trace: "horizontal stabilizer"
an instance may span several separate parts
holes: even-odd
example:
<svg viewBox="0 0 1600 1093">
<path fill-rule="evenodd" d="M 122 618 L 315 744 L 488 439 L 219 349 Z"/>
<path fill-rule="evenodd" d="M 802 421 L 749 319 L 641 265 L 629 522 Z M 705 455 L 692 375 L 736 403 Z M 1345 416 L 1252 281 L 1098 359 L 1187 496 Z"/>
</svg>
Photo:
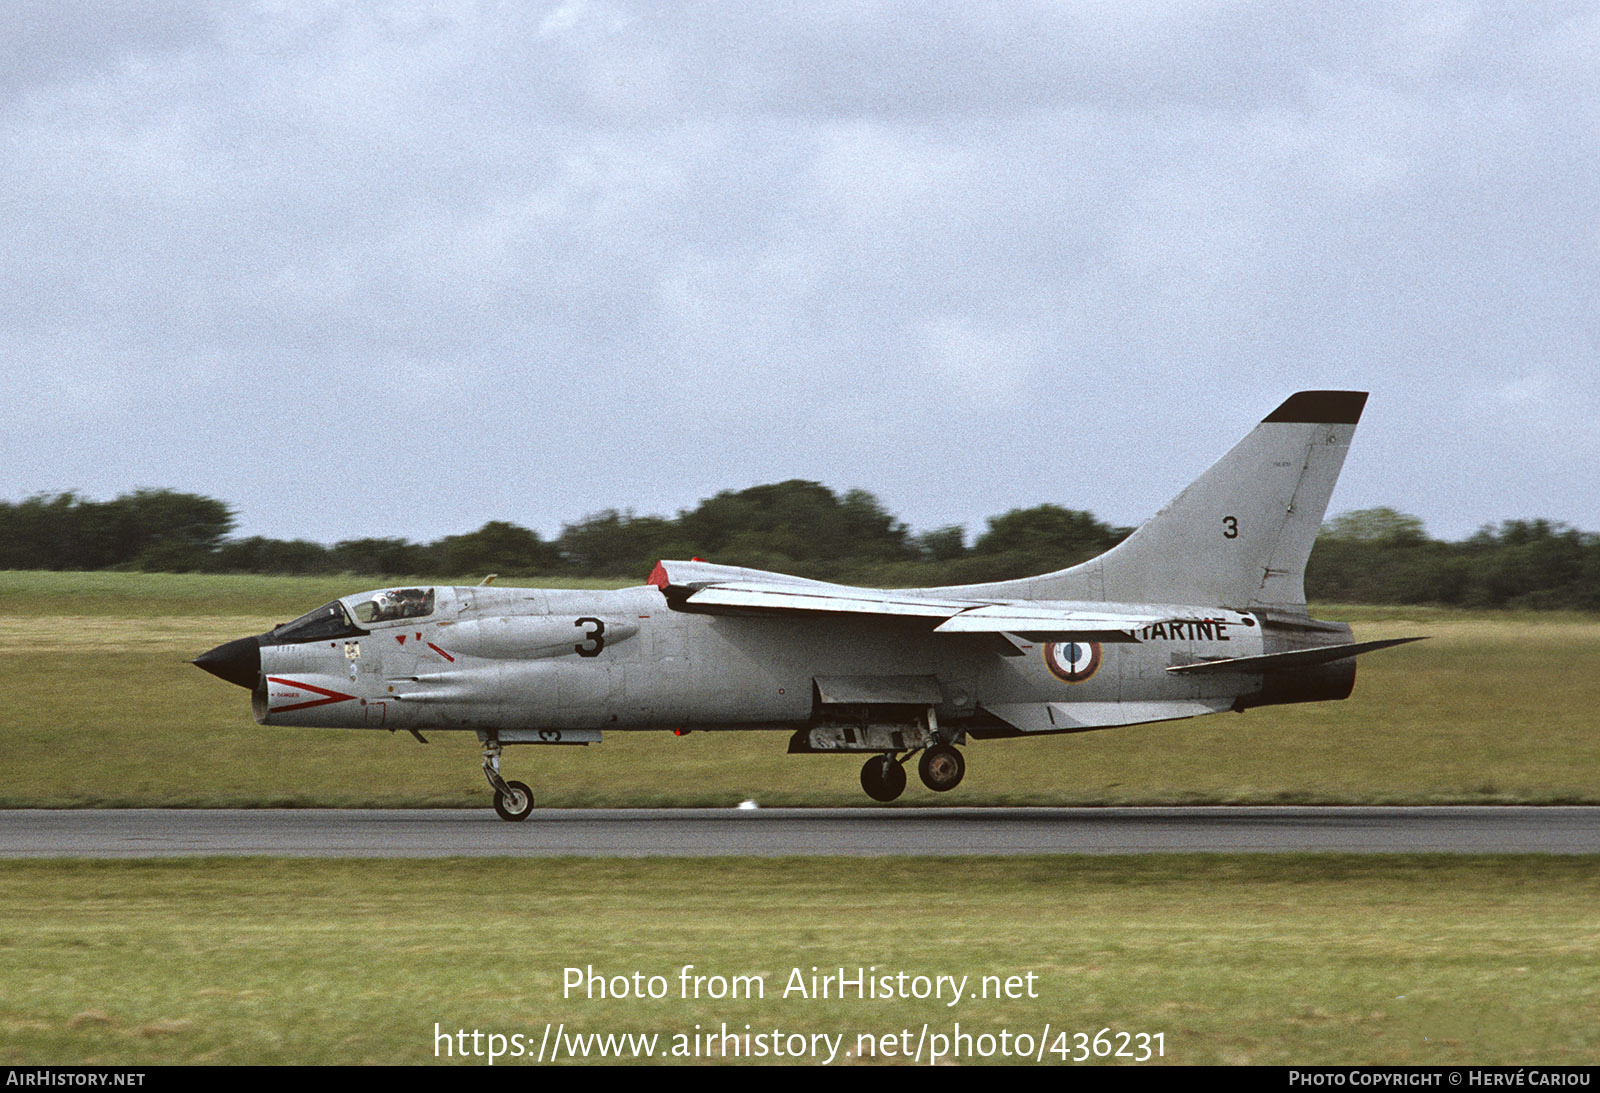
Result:
<svg viewBox="0 0 1600 1093">
<path fill-rule="evenodd" d="M 1242 672 L 1262 672 L 1272 670 L 1307 667 L 1341 660 L 1379 649 L 1391 647 L 1423 639 L 1421 636 L 1343 644 L 1262 655 L 1204 661 L 1192 664 L 1171 666 L 1165 670 L 1170 673 Z"/>
</svg>

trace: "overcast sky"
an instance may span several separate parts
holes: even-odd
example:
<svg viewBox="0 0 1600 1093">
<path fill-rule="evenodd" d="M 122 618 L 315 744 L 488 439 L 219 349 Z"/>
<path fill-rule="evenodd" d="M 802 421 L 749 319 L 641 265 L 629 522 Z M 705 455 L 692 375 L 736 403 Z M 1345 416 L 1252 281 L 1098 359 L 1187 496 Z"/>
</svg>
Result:
<svg viewBox="0 0 1600 1093">
<path fill-rule="evenodd" d="M 1141 522 L 1295 389 L 1352 387 L 1373 392 L 1331 511 L 1389 505 L 1421 516 L 1434 536 L 1459 539 L 1485 523 L 1539 515 L 1600 532 L 1600 8 L 1591 3 L 1066 2 L 952 3 L 98 3 L 10 0 L 0 14 L 0 499 L 73 489 L 102 500 L 143 485 L 205 493 L 236 507 L 240 533 L 328 541 L 373 535 L 429 540 L 503 518 L 547 534 L 604 507 L 668 516 L 714 492 L 798 477 L 871 492 L 919 531 L 1052 501 L 1125 525 Z"/>
</svg>

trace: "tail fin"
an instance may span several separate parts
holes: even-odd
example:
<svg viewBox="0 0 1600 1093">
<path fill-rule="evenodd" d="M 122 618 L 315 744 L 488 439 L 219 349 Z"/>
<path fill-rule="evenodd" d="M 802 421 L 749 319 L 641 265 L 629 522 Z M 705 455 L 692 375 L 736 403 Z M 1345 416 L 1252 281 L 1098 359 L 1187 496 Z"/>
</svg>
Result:
<svg viewBox="0 0 1600 1093">
<path fill-rule="evenodd" d="M 1367 396 L 1367 392 L 1303 391 L 1289 397 L 1228 453 L 1121 544 L 1097 558 L 1070 569 L 1026 580 L 979 588 L 1026 598 L 1181 604 L 1304 611 L 1304 569 Z"/>
</svg>

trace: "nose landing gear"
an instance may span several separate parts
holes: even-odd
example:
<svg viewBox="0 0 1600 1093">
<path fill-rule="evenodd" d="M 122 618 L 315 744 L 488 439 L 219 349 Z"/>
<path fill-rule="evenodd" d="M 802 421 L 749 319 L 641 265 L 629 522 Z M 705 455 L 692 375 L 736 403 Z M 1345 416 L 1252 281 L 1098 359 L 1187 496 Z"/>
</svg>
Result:
<svg viewBox="0 0 1600 1093">
<path fill-rule="evenodd" d="M 498 739 L 487 736 L 482 743 L 483 767 L 486 777 L 494 791 L 494 809 L 503 820 L 515 822 L 526 819 L 534 808 L 534 799 L 529 785 L 519 781 L 506 781 L 500 776 L 499 763 L 502 747 Z"/>
<path fill-rule="evenodd" d="M 496 789 L 494 795 L 494 809 L 502 819 L 515 822 L 525 819 L 533 810 L 534 800 L 530 787 L 519 781 L 505 782 L 506 790 Z"/>
</svg>

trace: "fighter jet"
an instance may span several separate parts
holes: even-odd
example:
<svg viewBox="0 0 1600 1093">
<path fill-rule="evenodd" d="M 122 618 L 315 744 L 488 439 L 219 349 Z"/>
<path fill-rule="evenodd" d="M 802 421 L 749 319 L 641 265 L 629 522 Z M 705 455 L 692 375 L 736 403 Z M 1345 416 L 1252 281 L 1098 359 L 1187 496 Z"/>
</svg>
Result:
<svg viewBox="0 0 1600 1093">
<path fill-rule="evenodd" d="M 1227 454 L 1118 546 L 1081 565 L 1031 578 L 938 588 L 872 590 L 697 560 L 659 562 L 643 586 L 607 591 L 472 587 L 396 587 L 345 596 L 263 634 L 219 644 L 192 663 L 251 692 L 254 717 L 262 725 L 355 728 L 476 732 L 497 813 L 506 820 L 524 820 L 535 804 L 530 787 L 500 774 L 503 745 L 599 743 L 606 731 L 755 730 L 787 734 L 791 754 L 864 753 L 860 785 L 877 802 L 894 801 L 905 790 L 910 759 L 929 791 L 952 791 L 965 776 L 964 748 L 976 741 L 1073 733 L 1280 704 L 1343 699 L 1353 691 L 1356 655 L 1413 639 L 1355 642 L 1349 625 L 1308 617 L 1303 571 L 1368 394 L 1350 391 L 1304 391 L 1289 397 Z"/>
</svg>

